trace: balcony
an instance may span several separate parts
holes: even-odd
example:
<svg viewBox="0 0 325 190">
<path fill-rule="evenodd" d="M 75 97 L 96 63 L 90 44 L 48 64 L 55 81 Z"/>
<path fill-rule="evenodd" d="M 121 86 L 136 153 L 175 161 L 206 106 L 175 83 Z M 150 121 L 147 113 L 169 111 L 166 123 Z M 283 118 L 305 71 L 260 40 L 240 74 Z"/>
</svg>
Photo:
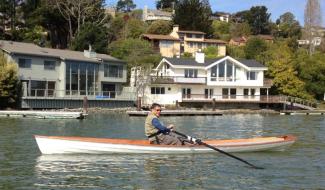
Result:
<svg viewBox="0 0 325 190">
<path fill-rule="evenodd" d="M 91 100 L 104 100 L 108 99 L 127 100 L 134 100 L 136 99 L 135 94 L 131 92 L 115 91 L 95 91 L 91 90 L 87 91 L 83 90 L 65 90 L 43 89 L 31 89 L 31 93 L 27 92 L 24 96 L 23 94 L 23 98 L 34 99 L 82 99 L 86 96 Z"/>
<path fill-rule="evenodd" d="M 188 84 L 206 84 L 206 77 L 189 78 L 177 76 L 157 76 L 159 77 L 154 76 L 156 77 L 151 77 L 151 83 L 154 84 L 175 84 L 179 83 Z"/>
</svg>

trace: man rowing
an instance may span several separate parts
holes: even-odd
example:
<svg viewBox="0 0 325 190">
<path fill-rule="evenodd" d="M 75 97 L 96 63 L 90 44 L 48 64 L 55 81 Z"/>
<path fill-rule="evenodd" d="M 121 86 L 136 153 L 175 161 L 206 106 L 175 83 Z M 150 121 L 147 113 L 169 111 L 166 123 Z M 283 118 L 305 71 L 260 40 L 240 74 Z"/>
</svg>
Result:
<svg viewBox="0 0 325 190">
<path fill-rule="evenodd" d="M 151 144 L 155 144 L 174 145 L 184 145 L 185 139 L 183 139 L 183 137 L 176 135 L 178 134 L 173 133 L 173 125 L 165 126 L 159 121 L 159 119 L 161 111 L 161 105 L 157 104 L 158 103 L 153 103 L 150 108 L 151 110 L 147 117 L 145 121 L 145 134 L 148 138 Z"/>
</svg>

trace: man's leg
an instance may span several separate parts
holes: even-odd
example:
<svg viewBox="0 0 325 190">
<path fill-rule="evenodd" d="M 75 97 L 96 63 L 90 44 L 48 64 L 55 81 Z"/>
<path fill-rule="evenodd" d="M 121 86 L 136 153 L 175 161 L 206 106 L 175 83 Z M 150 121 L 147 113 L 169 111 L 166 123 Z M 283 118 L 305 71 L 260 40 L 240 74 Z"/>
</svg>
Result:
<svg viewBox="0 0 325 190">
<path fill-rule="evenodd" d="M 169 145 L 183 145 L 182 141 L 178 138 L 178 136 L 173 133 L 169 133 L 171 134 L 165 134 L 167 135 L 162 134 L 158 136 L 160 143 L 160 144 Z"/>
</svg>

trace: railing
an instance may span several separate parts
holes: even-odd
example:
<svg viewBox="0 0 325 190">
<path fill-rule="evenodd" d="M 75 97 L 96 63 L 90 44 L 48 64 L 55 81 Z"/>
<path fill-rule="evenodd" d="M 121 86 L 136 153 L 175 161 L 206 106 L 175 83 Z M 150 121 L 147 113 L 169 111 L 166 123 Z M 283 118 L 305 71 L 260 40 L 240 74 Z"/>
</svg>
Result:
<svg viewBox="0 0 325 190">
<path fill-rule="evenodd" d="M 168 84 L 181 83 L 198 84 L 205 84 L 206 82 L 206 77 L 203 77 L 191 78 L 176 76 L 178 77 L 172 76 L 154 76 L 156 77 L 151 77 L 151 83 L 154 84 Z"/>
<path fill-rule="evenodd" d="M 86 96 L 91 99 L 120 99 L 131 100 L 135 100 L 135 94 L 130 92 L 114 91 L 92 91 L 78 90 L 60 90 L 40 89 L 33 89 L 28 93 L 22 96 L 28 98 L 34 97 L 35 98 L 54 98 L 52 99 L 59 98 L 82 98 Z"/>
<path fill-rule="evenodd" d="M 316 108 L 317 106 L 317 102 L 289 96 L 281 95 L 218 95 L 198 94 L 183 94 L 182 96 L 182 100 L 185 101 L 213 101 L 211 100 L 229 102 L 233 101 L 244 102 L 251 102 L 270 103 L 283 103 L 303 108 Z"/>
<path fill-rule="evenodd" d="M 199 94 L 183 94 L 182 99 L 185 100 L 195 100 L 193 101 L 202 100 L 213 100 L 213 99 L 217 101 L 251 101 L 268 102 L 272 102 L 277 103 L 275 102 L 280 102 L 283 100 L 285 100 L 280 96 L 269 96 L 251 95 L 217 95 Z"/>
</svg>

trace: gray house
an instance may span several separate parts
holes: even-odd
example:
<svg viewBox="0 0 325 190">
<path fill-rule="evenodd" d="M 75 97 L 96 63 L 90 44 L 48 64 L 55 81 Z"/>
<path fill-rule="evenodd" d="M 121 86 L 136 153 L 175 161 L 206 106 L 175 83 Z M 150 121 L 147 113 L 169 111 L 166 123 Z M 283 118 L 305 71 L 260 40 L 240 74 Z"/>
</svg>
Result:
<svg viewBox="0 0 325 190">
<path fill-rule="evenodd" d="M 106 99 L 117 98 L 122 95 L 122 86 L 127 80 L 127 70 L 125 62 L 105 54 L 99 54 L 91 50 L 91 47 L 83 52 L 75 51 L 46 48 L 40 47 L 34 44 L 0 40 L 0 49 L 7 56 L 8 60 L 15 62 L 18 66 L 18 73 L 23 86 L 23 97 L 36 97 L 38 98 L 45 97 L 49 99 L 71 98 L 80 99 L 86 96 L 90 99 Z"/>
</svg>

